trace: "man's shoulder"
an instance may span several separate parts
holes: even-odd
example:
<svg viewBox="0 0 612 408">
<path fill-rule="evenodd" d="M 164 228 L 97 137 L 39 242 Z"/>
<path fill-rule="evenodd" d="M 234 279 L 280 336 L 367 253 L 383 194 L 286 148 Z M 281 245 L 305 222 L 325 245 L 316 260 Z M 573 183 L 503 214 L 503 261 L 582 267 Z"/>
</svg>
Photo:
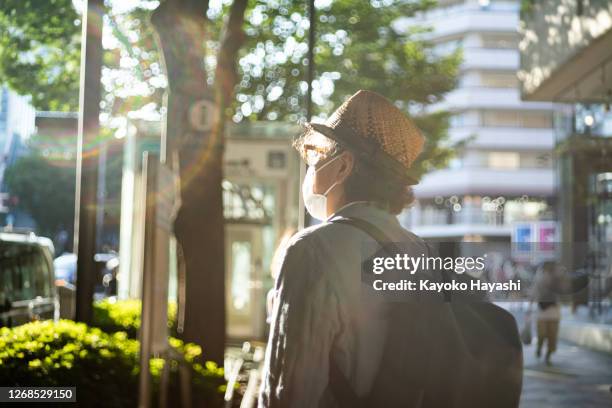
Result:
<svg viewBox="0 0 612 408">
<path fill-rule="evenodd" d="M 288 242 L 288 247 L 299 247 L 307 245 L 314 246 L 319 245 L 339 233 L 342 228 L 339 224 L 331 222 L 324 222 L 319 224 L 307 227 L 297 232 Z"/>
<path fill-rule="evenodd" d="M 333 239 L 329 236 L 331 231 L 336 230 L 337 226 L 329 223 L 323 223 L 302 229 L 291 237 L 287 243 L 282 256 L 282 262 L 281 273 L 284 277 L 284 281 L 290 282 L 294 285 L 308 285 L 308 282 L 313 282 L 318 280 L 325 275 L 327 260 L 334 254 L 337 247 L 332 246 Z M 332 233 L 336 240 L 338 239 L 338 235 Z"/>
<path fill-rule="evenodd" d="M 368 241 L 374 239 L 371 235 L 359 228 L 348 223 L 328 221 L 305 228 L 295 234 L 288 242 L 288 249 L 290 248 L 297 252 L 306 248 L 322 250 L 331 247 L 338 249 L 340 247 L 362 244 L 364 240 Z M 434 252 L 427 242 L 417 235 L 398 225 L 392 228 L 393 233 L 388 236 L 390 242 L 401 244 L 413 250 L 425 251 L 429 253 Z"/>
<path fill-rule="evenodd" d="M 329 221 L 305 228 L 295 234 L 289 242 L 289 246 L 306 242 L 313 243 L 320 240 L 324 240 L 333 239 L 339 237 L 350 237 L 361 238 L 361 234 L 369 236 L 370 235 L 358 227 L 349 223 Z M 425 245 L 427 244 L 422 238 L 410 231 L 398 225 L 397 227 L 392 228 L 394 233 L 389 236 L 390 240 L 396 242 L 404 242 L 419 243 Z"/>
</svg>

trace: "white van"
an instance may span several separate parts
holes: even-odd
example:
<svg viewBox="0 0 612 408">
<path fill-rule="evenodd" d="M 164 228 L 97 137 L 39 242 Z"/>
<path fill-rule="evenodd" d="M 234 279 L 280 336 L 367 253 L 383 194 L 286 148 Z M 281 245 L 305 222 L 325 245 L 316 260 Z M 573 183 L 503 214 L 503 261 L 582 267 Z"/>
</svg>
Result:
<svg viewBox="0 0 612 408">
<path fill-rule="evenodd" d="M 57 319 L 59 315 L 59 303 L 55 285 L 55 280 L 52 257 L 53 253 L 53 242 L 47 238 L 39 237 L 32 233 L 0 232 L 0 326 L 15 326 L 36 320 Z"/>
</svg>

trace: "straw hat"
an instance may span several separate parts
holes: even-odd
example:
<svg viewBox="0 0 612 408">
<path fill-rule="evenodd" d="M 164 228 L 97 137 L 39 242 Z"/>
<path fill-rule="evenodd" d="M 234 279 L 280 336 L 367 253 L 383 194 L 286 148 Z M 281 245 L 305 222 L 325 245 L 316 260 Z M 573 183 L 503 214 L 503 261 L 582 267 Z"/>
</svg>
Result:
<svg viewBox="0 0 612 408">
<path fill-rule="evenodd" d="M 320 133 L 335 141 L 343 147 L 349 149 L 375 165 L 381 166 L 414 183 L 418 182 L 409 174 L 409 170 L 423 148 L 424 139 L 419 130 L 409 118 L 392 103 L 388 99 L 377 93 L 365 90 L 359 90 L 340 106 L 328 119 L 325 123 L 305 123 L 307 133 L 312 131 Z"/>
</svg>

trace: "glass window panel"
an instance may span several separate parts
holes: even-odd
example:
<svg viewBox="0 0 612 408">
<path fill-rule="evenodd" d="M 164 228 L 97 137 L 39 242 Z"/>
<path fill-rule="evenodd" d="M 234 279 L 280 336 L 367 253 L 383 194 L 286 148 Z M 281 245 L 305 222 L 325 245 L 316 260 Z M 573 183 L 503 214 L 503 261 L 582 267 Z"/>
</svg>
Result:
<svg viewBox="0 0 612 408">
<path fill-rule="evenodd" d="M 541 128 L 548 128 L 552 127 L 552 114 L 549 112 L 534 112 L 512 111 L 502 111 L 484 110 L 482 113 L 482 121 L 484 126 L 499 127 Z"/>
<path fill-rule="evenodd" d="M 527 128 L 545 128 L 552 127 L 552 118 L 551 113 L 547 112 L 524 112 L 521 117 L 521 126 Z"/>
<path fill-rule="evenodd" d="M 248 311 L 250 307 L 251 297 L 250 291 L 251 285 L 251 244 L 247 241 L 234 241 L 231 246 L 231 258 L 232 262 L 231 283 L 231 302 L 232 308 L 238 311 Z"/>
<path fill-rule="evenodd" d="M 482 117 L 484 127 L 485 126 L 515 127 L 519 125 L 519 119 L 518 112 L 514 111 L 484 111 Z"/>
<path fill-rule="evenodd" d="M 482 45 L 484 48 L 501 49 L 518 49 L 518 42 L 519 40 L 517 35 L 509 34 L 487 34 L 482 36 Z"/>
<path fill-rule="evenodd" d="M 505 88 L 517 88 L 519 84 L 515 73 L 497 73 L 483 72 L 480 76 L 480 81 L 481 85 L 486 87 Z"/>
<path fill-rule="evenodd" d="M 9 258 L 7 262 L 10 266 L 12 278 L 13 294 L 12 301 L 28 300 L 34 298 L 34 273 L 32 261 L 32 249 L 24 245 L 14 245 L 13 250 L 6 254 Z"/>
<path fill-rule="evenodd" d="M 490 168 L 499 169 L 515 169 L 519 168 L 520 164 L 520 157 L 518 153 L 512 152 L 491 152 L 488 156 L 488 164 Z"/>
<path fill-rule="evenodd" d="M 37 250 L 32 253 L 32 267 L 34 275 L 35 285 L 35 296 L 40 296 L 44 298 L 50 297 L 50 271 L 47 263 L 45 258 L 43 254 L 40 250 Z"/>
</svg>

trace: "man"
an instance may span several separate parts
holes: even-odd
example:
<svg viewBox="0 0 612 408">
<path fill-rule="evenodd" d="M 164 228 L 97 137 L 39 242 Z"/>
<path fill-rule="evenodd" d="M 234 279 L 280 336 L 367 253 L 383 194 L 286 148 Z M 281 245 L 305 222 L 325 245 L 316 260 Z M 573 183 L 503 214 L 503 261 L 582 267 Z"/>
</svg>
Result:
<svg viewBox="0 0 612 408">
<path fill-rule="evenodd" d="M 299 232 L 291 239 L 282 256 L 280 272 L 276 282 L 270 336 L 265 360 L 264 375 L 259 403 L 261 407 L 337 407 L 338 394 L 330 385 L 330 371 L 336 370 L 346 382 L 345 386 L 360 397 L 367 395 L 372 388 L 380 368 L 389 323 L 385 315 L 382 297 L 363 298 L 361 277 L 362 243 L 372 239 L 367 233 L 350 225 L 329 221 L 341 217 L 362 219 L 377 226 L 393 241 L 415 241 L 415 237 L 400 226 L 395 216 L 413 201 L 410 186 L 416 182 L 408 173 L 423 147 L 423 137 L 413 123 L 387 99 L 373 92 L 362 90 L 353 95 L 323 124 L 307 123 L 307 131 L 296 141 L 295 146 L 308 165 L 302 191 L 306 208 L 312 217 L 324 222 Z"/>
</svg>

